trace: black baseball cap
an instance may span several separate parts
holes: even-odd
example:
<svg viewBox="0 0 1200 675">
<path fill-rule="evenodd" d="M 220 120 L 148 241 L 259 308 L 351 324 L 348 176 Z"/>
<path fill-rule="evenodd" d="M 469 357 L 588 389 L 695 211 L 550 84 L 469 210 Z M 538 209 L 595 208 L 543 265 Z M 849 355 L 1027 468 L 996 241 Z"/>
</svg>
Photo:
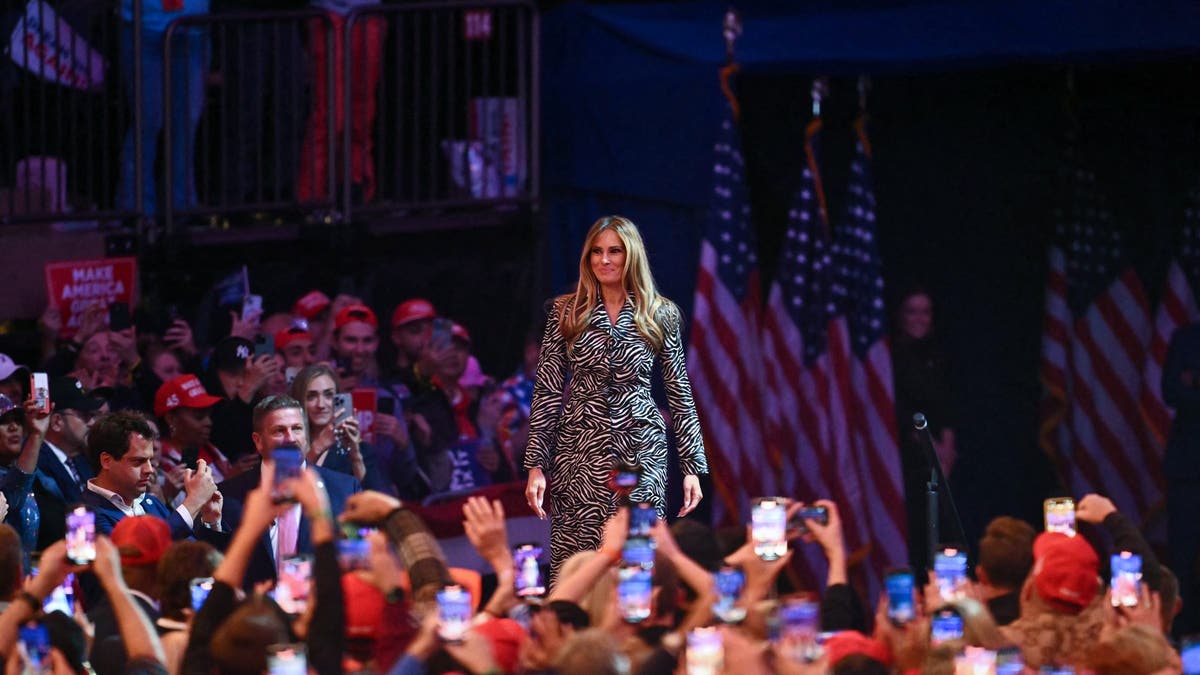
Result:
<svg viewBox="0 0 1200 675">
<path fill-rule="evenodd" d="M 69 409 L 84 412 L 94 412 L 104 405 L 104 401 L 89 394 L 78 379 L 70 377 L 53 377 L 50 382 L 50 397 L 56 412 Z"/>
<path fill-rule="evenodd" d="M 231 336 L 222 339 L 215 345 L 213 353 L 213 366 L 216 370 L 229 373 L 239 373 L 243 371 L 247 360 L 254 355 L 255 346 L 253 342 L 244 338 Z"/>
</svg>

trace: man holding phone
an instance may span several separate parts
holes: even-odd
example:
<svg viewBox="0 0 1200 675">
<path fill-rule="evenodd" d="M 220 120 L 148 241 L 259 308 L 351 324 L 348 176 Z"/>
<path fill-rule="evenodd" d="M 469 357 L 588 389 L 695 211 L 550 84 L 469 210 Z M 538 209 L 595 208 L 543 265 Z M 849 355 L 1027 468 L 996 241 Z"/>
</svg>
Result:
<svg viewBox="0 0 1200 675">
<path fill-rule="evenodd" d="M 68 507 L 80 501 L 87 482 L 94 474 L 86 455 L 86 436 L 96 416 L 102 411 L 105 404 L 98 399 L 86 395 L 80 382 L 71 377 L 57 377 L 50 380 L 50 395 L 53 405 L 46 436 L 39 454 L 33 488 L 41 514 L 38 544 L 39 551 L 65 536 L 65 517 Z"/>
<path fill-rule="evenodd" d="M 276 471 L 276 482 L 280 483 L 280 463 L 276 461 L 276 450 L 285 453 L 287 462 L 292 463 L 292 450 L 299 450 L 299 458 L 303 457 L 309 446 L 308 430 L 304 410 L 299 402 L 288 396 L 268 396 L 254 408 L 252 440 L 265 465 L 269 465 Z M 294 504 L 277 518 L 252 554 L 245 576 L 245 587 L 250 588 L 259 581 L 276 580 L 283 562 L 294 555 L 314 553 L 309 522 L 299 504 Z M 247 495 L 261 484 L 261 466 L 220 483 L 219 488 L 227 500 L 226 519 L 234 529 L 241 521 Z M 360 483 L 351 476 L 316 466 L 310 466 L 317 474 L 327 493 L 332 514 L 340 514 L 349 496 L 362 490 Z M 301 471 L 305 465 L 301 458 L 297 463 Z"/>
<path fill-rule="evenodd" d="M 134 515 L 153 515 L 167 522 L 174 540 L 189 538 L 193 536 L 211 538 L 223 545 L 228 538 L 204 534 L 208 532 L 221 533 L 223 498 L 217 490 L 207 463 L 200 459 L 196 470 L 186 469 L 184 481 L 185 498 L 179 507 L 173 510 L 146 492 L 157 477 L 153 464 L 155 431 L 147 417 L 138 411 L 119 411 L 101 416 L 93 424 L 87 435 L 88 453 L 96 477 L 88 481 L 81 501 L 96 513 L 95 525 L 98 533 L 109 534 L 120 520 Z"/>
</svg>

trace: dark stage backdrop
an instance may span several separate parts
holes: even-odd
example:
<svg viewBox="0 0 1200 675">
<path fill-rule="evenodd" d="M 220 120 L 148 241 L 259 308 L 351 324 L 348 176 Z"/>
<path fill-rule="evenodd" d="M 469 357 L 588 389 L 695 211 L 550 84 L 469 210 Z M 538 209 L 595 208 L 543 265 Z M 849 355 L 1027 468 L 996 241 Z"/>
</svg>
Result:
<svg viewBox="0 0 1200 675">
<path fill-rule="evenodd" d="M 1066 68 L 1046 65 L 1015 66 L 963 72 L 878 75 L 869 103 L 880 235 L 889 295 L 920 282 L 935 296 L 937 333 L 949 355 L 958 418 L 960 461 L 951 479 L 970 540 L 976 540 L 990 517 L 1011 513 L 1038 523 L 1042 497 L 1058 492 L 1058 479 L 1036 445 L 1039 355 L 1046 256 L 1064 136 L 1073 116 L 1081 130 L 1080 148 L 1090 161 L 1117 220 L 1135 242 L 1135 255 L 1154 303 L 1180 225 L 1186 190 L 1200 178 L 1196 133 L 1200 110 L 1195 61 L 1078 67 L 1073 103 L 1068 104 Z M 598 215 L 621 212 L 642 225 L 659 285 L 690 314 L 699 246 L 711 177 L 711 147 L 721 103 L 714 71 L 710 80 L 680 83 L 678 104 L 665 111 L 645 101 L 664 102 L 673 92 L 656 92 L 645 73 L 632 73 L 618 107 L 629 112 L 607 117 L 592 110 L 579 111 L 593 135 L 563 144 L 547 143 L 549 291 L 559 292 L 575 277 L 583 232 Z M 763 273 L 772 271 L 791 195 L 800 180 L 803 126 L 809 117 L 811 74 L 750 69 L 743 73 L 738 84 L 743 111 L 743 134 L 754 222 L 759 233 Z M 823 175 L 832 218 L 841 219 L 857 101 L 854 79 L 834 79 L 825 112 Z M 547 64 L 547 141 L 584 121 L 561 118 L 589 105 L 569 96 L 583 88 Z M 567 88 L 568 96 L 555 103 L 554 83 Z"/>
</svg>

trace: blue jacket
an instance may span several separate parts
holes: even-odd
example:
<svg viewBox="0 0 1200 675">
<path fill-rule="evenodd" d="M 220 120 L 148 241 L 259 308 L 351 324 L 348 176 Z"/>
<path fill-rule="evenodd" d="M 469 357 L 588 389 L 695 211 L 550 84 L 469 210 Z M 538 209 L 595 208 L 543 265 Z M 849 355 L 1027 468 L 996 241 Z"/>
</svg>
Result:
<svg viewBox="0 0 1200 675">
<path fill-rule="evenodd" d="M 41 513 L 37 549 L 41 550 L 65 536 L 65 517 L 67 508 L 81 502 L 86 482 L 94 475 L 90 465 L 86 460 L 78 462 L 77 470 L 83 483 L 77 483 L 71 474 L 45 442 L 39 451 L 38 468 L 34 475 L 33 490 Z"/>
<path fill-rule="evenodd" d="M 223 522 L 226 527 L 235 530 L 240 523 L 246 496 L 252 490 L 258 487 L 261 481 L 260 468 L 258 467 L 221 482 L 218 487 L 224 497 Z M 318 466 L 312 466 L 324 484 L 329 498 L 330 506 L 335 517 L 344 510 L 345 504 L 349 496 L 362 490 L 360 483 L 352 476 Z M 243 586 L 250 590 L 257 582 L 276 579 L 275 559 L 268 532 L 263 535 L 248 564 Z M 297 545 L 297 553 L 313 553 L 309 523 L 306 516 L 301 514 Z"/>
</svg>

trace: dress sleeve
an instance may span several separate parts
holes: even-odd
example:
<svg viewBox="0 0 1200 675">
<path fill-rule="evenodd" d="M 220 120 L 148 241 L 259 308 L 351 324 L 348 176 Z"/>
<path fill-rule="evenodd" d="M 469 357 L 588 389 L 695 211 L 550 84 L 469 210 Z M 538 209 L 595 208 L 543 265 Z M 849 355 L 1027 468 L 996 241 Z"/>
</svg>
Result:
<svg viewBox="0 0 1200 675">
<path fill-rule="evenodd" d="M 555 435 L 560 414 L 564 388 L 568 370 L 567 350 L 566 341 L 560 330 L 559 317 L 565 298 L 553 303 L 549 311 L 540 349 L 540 354 L 535 376 L 529 423 L 529 436 L 523 464 L 526 469 L 547 467 L 555 446 Z"/>
<path fill-rule="evenodd" d="M 708 474 L 708 469 L 699 419 L 685 365 L 685 350 L 681 336 L 681 316 L 677 307 L 670 305 L 662 311 L 663 318 L 664 342 L 659 355 L 667 401 L 671 414 L 671 420 L 680 458 L 680 467 L 683 475 Z"/>
</svg>

